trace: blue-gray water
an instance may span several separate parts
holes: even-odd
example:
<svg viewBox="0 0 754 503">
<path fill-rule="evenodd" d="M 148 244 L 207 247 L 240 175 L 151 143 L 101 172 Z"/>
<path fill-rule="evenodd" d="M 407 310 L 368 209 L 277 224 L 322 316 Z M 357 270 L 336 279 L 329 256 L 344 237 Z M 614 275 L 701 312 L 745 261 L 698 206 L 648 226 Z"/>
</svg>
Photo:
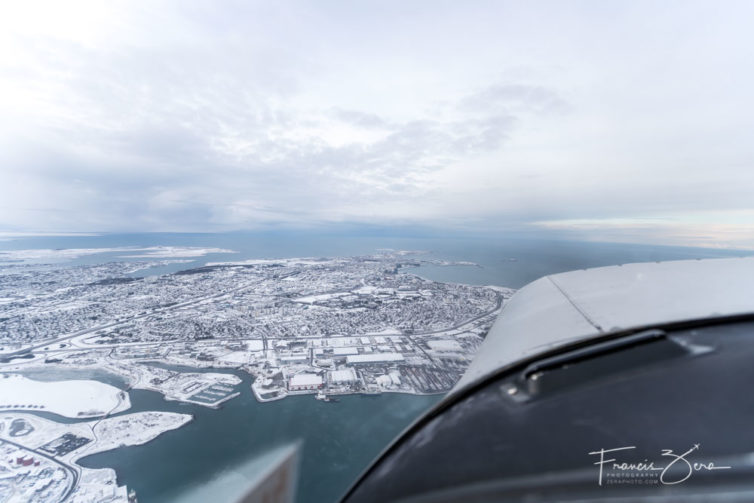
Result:
<svg viewBox="0 0 754 503">
<path fill-rule="evenodd" d="M 87 457 L 80 463 L 89 467 L 113 467 L 121 483 L 135 489 L 142 503 L 176 502 L 204 483 L 280 445 L 301 440 L 303 448 L 297 499 L 302 502 L 335 501 L 373 458 L 410 422 L 437 401 L 439 397 L 386 394 L 375 397 L 349 396 L 336 403 L 322 403 L 309 396 L 290 397 L 281 401 L 259 404 L 249 391 L 250 376 L 237 374 L 243 378 L 242 395 L 225 403 L 220 410 L 166 401 L 158 393 L 136 390 L 131 392 L 133 407 L 130 411 L 157 410 L 191 413 L 196 419 L 184 427 L 164 434 L 146 445 L 124 448 Z M 472 261 L 480 266 L 423 266 L 410 271 L 435 280 L 476 284 L 492 284 L 517 288 L 544 275 L 575 269 L 634 262 L 748 255 L 752 252 L 707 249 L 543 240 L 465 238 L 363 236 L 256 233 L 228 233 L 224 234 L 156 234 L 34 238 L 0 241 L 0 249 L 57 248 L 85 248 L 164 245 L 229 248 L 240 253 L 209 255 L 184 264 L 177 264 L 141 272 L 145 274 L 159 274 L 202 265 L 211 261 L 312 256 L 346 256 L 370 254 L 381 248 L 424 250 L 431 252 L 418 258 Z M 84 256 L 69 263 L 75 264 L 97 263 L 116 259 L 123 252 Z M 119 380 L 95 372 L 89 376 L 117 385 Z M 60 373 L 46 378 L 64 378 Z"/>
<path fill-rule="evenodd" d="M 237 373 L 244 379 L 241 396 L 226 402 L 219 411 L 195 405 L 164 401 L 158 393 L 138 390 L 131 390 L 132 410 L 128 411 L 159 410 L 193 414 L 195 420 L 179 429 L 165 433 L 151 443 L 97 454 L 83 459 L 80 464 L 89 467 L 111 467 L 117 471 L 119 482 L 135 489 L 141 502 L 179 502 L 183 496 L 219 475 L 277 447 L 301 440 L 302 444 L 298 500 L 311 502 L 334 501 L 345 491 L 348 485 L 394 436 L 419 414 L 438 400 L 438 396 L 417 396 L 389 394 L 374 397 L 344 396 L 339 402 L 325 403 L 308 396 L 289 397 L 283 400 L 259 404 L 248 389 L 252 379 L 247 375 Z M 215 501 L 223 501 L 223 494 L 218 494 Z M 228 487 L 228 494 L 238 488 Z"/>
<path fill-rule="evenodd" d="M 752 251 L 569 241 L 545 239 L 514 239 L 467 236 L 436 237 L 398 237 L 369 235 L 361 236 L 338 233 L 327 235 L 308 233 L 238 233 L 190 234 L 160 233 L 66 237 L 30 237 L 0 241 L 0 251 L 39 248 L 94 248 L 166 246 L 184 246 L 231 249 L 239 252 L 231 254 L 210 254 L 185 263 L 140 271 L 136 275 L 162 274 L 199 266 L 205 263 L 261 258 L 354 256 L 375 253 L 378 249 L 421 250 L 431 252 L 415 258 L 458 260 L 477 262 L 481 267 L 455 266 L 430 266 L 422 268 L 421 274 L 432 279 L 477 284 L 492 284 L 518 288 L 544 275 L 584 268 L 638 262 L 752 255 Z M 67 263 L 72 264 L 91 264 L 122 259 L 123 251 L 84 256 Z"/>
</svg>

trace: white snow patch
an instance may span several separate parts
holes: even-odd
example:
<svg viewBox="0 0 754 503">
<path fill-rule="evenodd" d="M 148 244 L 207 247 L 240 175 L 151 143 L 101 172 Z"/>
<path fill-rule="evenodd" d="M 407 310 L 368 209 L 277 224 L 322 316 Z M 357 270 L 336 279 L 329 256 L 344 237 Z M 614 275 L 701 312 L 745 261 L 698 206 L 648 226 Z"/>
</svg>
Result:
<svg viewBox="0 0 754 503">
<path fill-rule="evenodd" d="M 162 258 L 185 257 L 199 257 L 214 253 L 238 253 L 237 251 L 219 248 L 184 247 L 157 246 L 135 250 L 140 251 L 144 253 L 132 255 L 124 255 L 120 258 Z"/>
<path fill-rule="evenodd" d="M 197 257 L 204 256 L 210 253 L 237 253 L 236 251 L 217 248 L 185 247 L 157 246 L 150 247 L 127 247 L 93 248 L 51 249 L 33 249 L 0 251 L 0 263 L 7 262 L 56 261 L 71 260 L 86 256 L 104 253 L 130 252 L 135 254 L 121 256 L 121 258 L 161 258 L 184 257 Z"/>
<path fill-rule="evenodd" d="M 433 350 L 442 352 L 447 351 L 462 351 L 462 347 L 456 340 L 448 339 L 439 339 L 437 340 L 431 340 L 427 341 L 427 345 Z"/>
<path fill-rule="evenodd" d="M 111 385 L 91 380 L 72 380 L 52 382 L 35 381 L 18 374 L 7 374 L 0 378 L 0 410 L 4 409 L 9 410 L 13 409 L 50 412 L 70 418 L 83 418 L 104 416 L 105 414 L 124 411 L 130 408 L 130 402 L 128 394 Z"/>
</svg>

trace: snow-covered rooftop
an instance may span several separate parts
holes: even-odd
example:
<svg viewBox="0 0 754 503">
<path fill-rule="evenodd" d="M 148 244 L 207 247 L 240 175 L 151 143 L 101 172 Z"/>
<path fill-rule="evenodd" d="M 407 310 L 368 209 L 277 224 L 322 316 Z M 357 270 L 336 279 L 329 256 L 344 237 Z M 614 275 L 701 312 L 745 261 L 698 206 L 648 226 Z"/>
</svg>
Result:
<svg viewBox="0 0 754 503">
<path fill-rule="evenodd" d="M 431 349 L 439 351 L 459 351 L 463 349 L 460 344 L 456 340 L 448 339 L 439 339 L 437 340 L 431 340 L 427 341 L 427 344 Z"/>
<path fill-rule="evenodd" d="M 351 382 L 357 380 L 355 372 L 353 368 L 348 368 L 346 369 L 332 371 L 330 375 L 331 381 L 336 383 Z"/>
<path fill-rule="evenodd" d="M 323 381 L 321 376 L 316 374 L 306 373 L 301 373 L 295 375 L 290 378 L 290 386 L 306 386 L 321 385 Z"/>
<path fill-rule="evenodd" d="M 381 353 L 355 355 L 347 356 L 347 363 L 366 363 L 375 362 L 398 361 L 403 361 L 403 354 L 392 352 L 383 352 Z"/>
<path fill-rule="evenodd" d="M 333 349 L 333 353 L 336 355 L 354 355 L 358 354 L 358 348 L 354 347 L 337 347 Z"/>
</svg>

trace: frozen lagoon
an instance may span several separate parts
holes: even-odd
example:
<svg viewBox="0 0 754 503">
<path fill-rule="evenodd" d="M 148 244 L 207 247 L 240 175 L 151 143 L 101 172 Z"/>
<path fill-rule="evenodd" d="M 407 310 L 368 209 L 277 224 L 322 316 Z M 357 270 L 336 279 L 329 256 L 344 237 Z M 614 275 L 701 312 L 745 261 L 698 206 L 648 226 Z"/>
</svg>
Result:
<svg viewBox="0 0 754 503">
<path fill-rule="evenodd" d="M 128 394 L 113 386 L 93 380 L 37 381 L 18 374 L 0 374 L 0 411 L 19 410 L 49 412 L 70 418 L 90 418 L 99 417 L 128 410 L 131 406 Z"/>
</svg>

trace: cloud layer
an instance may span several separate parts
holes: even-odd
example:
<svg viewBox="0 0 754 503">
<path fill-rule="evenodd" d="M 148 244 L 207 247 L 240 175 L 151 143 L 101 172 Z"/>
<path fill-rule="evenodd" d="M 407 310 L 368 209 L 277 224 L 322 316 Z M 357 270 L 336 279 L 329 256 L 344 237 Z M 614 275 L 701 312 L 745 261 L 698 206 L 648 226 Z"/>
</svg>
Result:
<svg viewBox="0 0 754 503">
<path fill-rule="evenodd" d="M 754 72 L 749 49 L 754 41 L 746 21 L 754 12 L 751 3 L 678 2 L 559 2 L 531 4 L 496 2 L 359 2 L 225 2 L 28 2 L 3 5 L 0 18 L 0 231 L 207 231 L 344 222 L 420 224 L 492 230 L 589 220 L 612 222 L 628 218 L 670 219 L 699 212 L 713 212 L 720 219 L 708 225 L 731 224 L 729 215 L 752 210 L 754 145 L 749 139 Z M 741 240 L 752 234 L 754 222 L 736 223 Z"/>
</svg>

